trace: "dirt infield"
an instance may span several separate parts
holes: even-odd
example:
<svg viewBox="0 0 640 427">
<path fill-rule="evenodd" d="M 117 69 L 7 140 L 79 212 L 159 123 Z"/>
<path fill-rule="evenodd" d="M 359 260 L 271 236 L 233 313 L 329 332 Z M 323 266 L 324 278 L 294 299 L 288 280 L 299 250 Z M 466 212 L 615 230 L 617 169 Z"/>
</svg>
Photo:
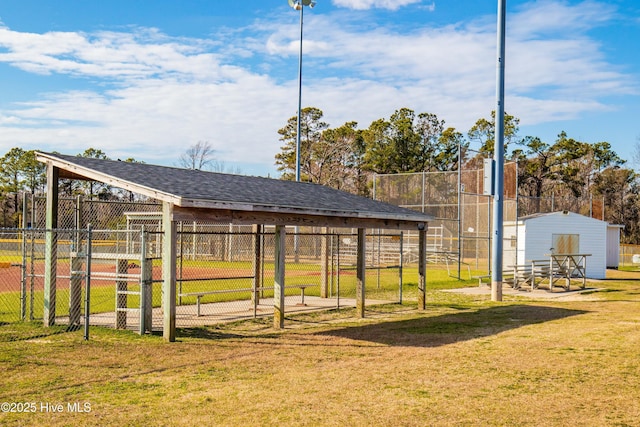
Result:
<svg viewBox="0 0 640 427">
<path fill-rule="evenodd" d="M 253 269 L 237 268 L 189 266 L 178 269 L 178 279 L 183 281 L 194 280 L 246 279 L 253 276 Z M 21 290 L 22 267 L 19 265 L 6 263 L 6 265 L 0 265 L 0 292 L 14 292 Z M 29 284 L 33 276 L 34 290 L 42 290 L 44 286 L 44 263 L 38 263 L 33 266 L 29 265 L 25 271 Z M 62 262 L 57 264 L 57 288 L 62 289 L 69 289 L 70 266 L 68 262 Z M 92 273 L 116 273 L 116 264 L 93 263 L 91 267 Z M 321 273 L 314 271 L 303 271 L 289 270 L 286 274 L 290 277 L 319 277 Z M 111 286 L 115 284 L 115 280 L 95 280 L 91 282 L 91 286 Z M 131 274 L 140 274 L 140 265 L 132 262 L 128 265 L 126 273 Z M 160 281 L 162 277 L 162 266 L 154 266 L 152 275 L 154 281 Z M 273 271 L 266 270 L 263 274 L 265 278 L 273 278 Z M 352 275 L 356 273 L 349 271 L 341 271 L 340 275 Z"/>
</svg>

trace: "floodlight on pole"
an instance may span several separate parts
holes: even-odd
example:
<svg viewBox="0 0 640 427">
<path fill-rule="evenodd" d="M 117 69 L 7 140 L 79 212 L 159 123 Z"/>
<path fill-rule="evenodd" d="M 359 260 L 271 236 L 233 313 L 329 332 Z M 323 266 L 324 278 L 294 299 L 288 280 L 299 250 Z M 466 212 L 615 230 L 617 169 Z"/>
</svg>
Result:
<svg viewBox="0 0 640 427">
<path fill-rule="evenodd" d="M 296 154 L 295 177 L 296 181 L 300 181 L 301 177 L 300 169 L 301 157 L 300 153 L 301 151 L 301 117 L 302 101 L 301 97 L 302 93 L 302 54 L 303 32 L 303 12 L 305 6 L 312 8 L 316 5 L 316 2 L 312 0 L 288 0 L 289 5 L 295 10 L 300 10 L 300 34 L 299 57 L 298 86 L 298 102 L 297 121 L 296 144 Z"/>
</svg>

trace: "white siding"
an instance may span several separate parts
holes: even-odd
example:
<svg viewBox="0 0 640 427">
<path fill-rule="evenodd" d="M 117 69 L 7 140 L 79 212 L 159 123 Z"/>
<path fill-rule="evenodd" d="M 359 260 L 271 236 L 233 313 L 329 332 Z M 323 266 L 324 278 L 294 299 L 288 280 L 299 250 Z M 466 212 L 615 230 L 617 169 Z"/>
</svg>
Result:
<svg viewBox="0 0 640 427">
<path fill-rule="evenodd" d="M 596 219 L 573 213 L 556 212 L 522 219 L 523 226 L 518 227 L 518 246 L 523 246 L 523 251 L 518 253 L 518 262 L 522 263 L 534 259 L 546 259 L 551 251 L 553 234 L 579 234 L 579 252 L 585 254 L 591 254 L 587 259 L 586 275 L 590 278 L 603 279 L 606 275 L 607 251 L 607 223 Z"/>
</svg>

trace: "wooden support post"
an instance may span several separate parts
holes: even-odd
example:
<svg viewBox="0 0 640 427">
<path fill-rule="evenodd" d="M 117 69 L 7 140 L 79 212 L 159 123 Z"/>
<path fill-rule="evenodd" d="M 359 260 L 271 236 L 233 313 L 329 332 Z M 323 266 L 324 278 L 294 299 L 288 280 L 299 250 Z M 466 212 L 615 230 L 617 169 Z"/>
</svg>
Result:
<svg viewBox="0 0 640 427">
<path fill-rule="evenodd" d="M 47 230 L 45 234 L 45 256 L 44 289 L 44 300 L 43 323 L 45 327 L 52 326 L 55 324 L 56 311 L 56 290 L 57 268 L 57 237 L 58 215 L 58 189 L 59 169 L 55 167 L 49 162 L 47 165 L 47 184 L 46 207 L 46 226 Z"/>
<path fill-rule="evenodd" d="M 357 264 L 356 268 L 357 272 L 356 299 L 356 308 L 357 316 L 361 318 L 365 318 L 365 289 L 366 261 L 365 257 L 366 251 L 366 244 L 365 246 L 366 234 L 364 228 L 358 228 L 357 245 Z"/>
<path fill-rule="evenodd" d="M 280 329 L 284 328 L 285 307 L 285 279 L 286 247 L 286 231 L 285 226 L 277 225 L 275 231 L 275 264 L 274 287 L 274 329 Z"/>
<path fill-rule="evenodd" d="M 128 284 L 126 280 L 116 280 L 116 329 L 126 329 L 127 323 L 127 299 Z M 116 259 L 116 277 L 128 274 L 128 260 L 124 259 Z"/>
<path fill-rule="evenodd" d="M 426 229 L 419 230 L 419 272 L 418 295 L 418 309 L 425 310 L 426 306 L 426 238 Z"/>
<path fill-rule="evenodd" d="M 254 275 L 253 284 L 252 301 L 254 309 L 256 308 L 260 300 L 260 290 L 262 286 L 262 224 L 255 224 L 253 227 L 253 242 L 254 246 L 253 269 L 253 277 Z"/>
<path fill-rule="evenodd" d="M 321 298 L 328 298 L 329 296 L 330 275 L 329 274 L 329 239 L 330 239 L 328 226 L 322 229 L 321 244 L 321 272 L 320 295 Z"/>
<path fill-rule="evenodd" d="M 165 341 L 174 342 L 176 337 L 176 267 L 177 255 L 176 251 L 177 235 L 177 227 L 176 223 L 173 219 L 173 205 L 168 202 L 163 202 L 163 254 L 162 258 L 163 272 L 163 336 Z"/>
</svg>

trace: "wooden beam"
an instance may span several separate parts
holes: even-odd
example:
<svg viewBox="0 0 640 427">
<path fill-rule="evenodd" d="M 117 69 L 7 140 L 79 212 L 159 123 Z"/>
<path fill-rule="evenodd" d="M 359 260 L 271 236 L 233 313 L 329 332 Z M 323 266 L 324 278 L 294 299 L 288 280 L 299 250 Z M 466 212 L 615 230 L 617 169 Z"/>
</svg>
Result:
<svg viewBox="0 0 640 427">
<path fill-rule="evenodd" d="M 279 213 L 275 212 L 247 211 L 224 209 L 187 208 L 175 206 L 173 213 L 173 221 L 227 222 L 237 224 L 260 224 L 327 227 L 350 228 L 365 228 L 405 230 L 415 230 L 425 226 L 425 222 L 420 222 L 404 220 L 382 219 L 367 217 L 362 217 L 298 214 L 286 212 Z"/>
<path fill-rule="evenodd" d="M 419 231 L 419 251 L 418 255 L 419 259 L 418 271 L 419 275 L 418 290 L 418 309 L 425 310 L 426 306 L 426 233 L 428 232 L 424 229 Z"/>
<path fill-rule="evenodd" d="M 43 322 L 46 327 L 55 325 L 56 309 L 56 290 L 57 268 L 57 251 L 58 201 L 59 169 L 50 162 L 47 162 L 47 182 L 46 205 L 46 226 L 47 230 L 45 234 L 45 256 L 44 289 L 44 301 Z"/>
<path fill-rule="evenodd" d="M 285 305 L 285 269 L 286 257 L 286 231 L 285 226 L 277 225 L 275 231 L 275 262 L 274 285 L 274 329 L 280 329 L 284 328 Z"/>
<path fill-rule="evenodd" d="M 358 317 L 363 318 L 365 317 L 365 293 L 366 261 L 365 257 L 366 251 L 366 244 L 365 246 L 366 234 L 364 228 L 359 228 L 357 234 L 357 262 L 356 269 L 357 273 L 356 296 L 356 312 Z"/>
<path fill-rule="evenodd" d="M 163 325 L 163 336 L 166 342 L 174 342 L 176 337 L 176 270 L 177 252 L 176 248 L 177 242 L 177 227 L 176 222 L 172 220 L 173 206 L 170 202 L 163 202 L 163 219 L 162 223 L 164 236 L 163 239 L 163 252 L 162 256 L 163 276 L 163 308 L 164 312 Z"/>
</svg>

